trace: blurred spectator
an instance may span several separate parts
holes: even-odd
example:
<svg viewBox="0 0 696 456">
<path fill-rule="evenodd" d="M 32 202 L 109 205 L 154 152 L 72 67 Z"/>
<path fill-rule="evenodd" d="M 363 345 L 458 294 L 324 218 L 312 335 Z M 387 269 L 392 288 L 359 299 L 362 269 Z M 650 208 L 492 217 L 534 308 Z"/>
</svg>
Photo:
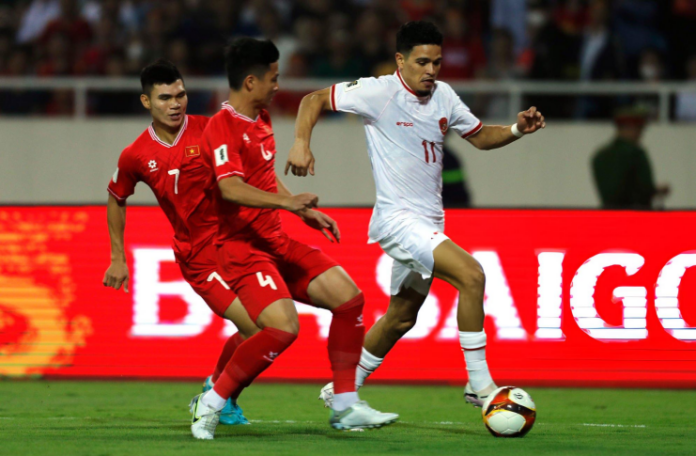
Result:
<svg viewBox="0 0 696 456">
<path fill-rule="evenodd" d="M 676 100 L 676 116 L 677 120 L 695 122 L 696 120 L 696 54 L 690 57 L 687 61 L 686 66 L 687 80 L 693 84 L 693 87 L 691 91 L 683 91 L 678 94 Z"/>
<path fill-rule="evenodd" d="M 581 34 L 585 28 L 588 21 L 587 0 L 565 0 L 558 5 L 555 10 L 553 16 L 553 20 L 564 33 L 571 36 L 577 36 Z"/>
<path fill-rule="evenodd" d="M 639 72 L 639 78 L 644 82 L 657 83 L 663 80 L 665 76 L 666 70 L 661 53 L 656 49 L 652 48 L 648 48 L 641 52 L 639 59 L 639 64 L 638 68 Z"/>
<path fill-rule="evenodd" d="M 317 59 L 312 66 L 310 73 L 312 77 L 332 79 L 334 80 L 355 79 L 365 75 L 361 62 L 352 56 L 351 42 L 350 37 L 347 31 L 338 29 L 333 31 L 330 35 L 329 40 L 328 52 L 323 56 Z"/>
<path fill-rule="evenodd" d="M 669 28 L 671 37 L 670 50 L 674 62 L 686 62 L 689 56 L 696 55 L 696 0 L 673 0 L 672 16 L 669 21 Z M 686 76 L 685 72 L 686 68 L 681 65 L 676 65 L 675 72 L 677 77 L 682 78 Z"/>
<path fill-rule="evenodd" d="M 579 49 L 578 40 L 566 33 L 553 21 L 551 8 L 543 1 L 531 2 L 527 16 L 528 33 L 530 46 L 528 59 L 532 63 L 529 72 L 529 78 L 539 80 L 565 80 L 577 78 L 579 65 L 577 59 Z"/>
<path fill-rule="evenodd" d="M 76 0 L 60 0 L 60 14 L 46 25 L 45 29 L 41 35 L 40 42 L 47 43 L 56 35 L 64 35 L 68 42 L 71 54 L 78 51 L 89 43 L 92 37 L 92 31 L 88 22 L 80 16 L 79 8 Z"/>
<path fill-rule="evenodd" d="M 120 90 L 100 92 L 90 94 L 88 98 L 88 103 L 90 112 L 103 115 L 126 115 L 143 111 L 137 94 L 141 91 L 138 86 L 137 90 Z M 114 53 L 109 56 L 105 65 L 105 76 L 117 78 L 125 76 L 127 67 L 124 54 Z"/>
<path fill-rule="evenodd" d="M 377 76 L 394 72 L 395 32 L 406 20 L 425 19 L 438 23 L 445 37 L 441 77 L 446 81 L 480 79 L 503 81 L 521 77 L 535 81 L 587 81 L 631 79 L 654 82 L 687 77 L 686 58 L 696 54 L 696 0 L 260 0 L 4 0 L 0 5 L 0 75 L 23 67 L 23 75 L 107 75 L 107 61 L 122 59 L 123 75 L 136 76 L 144 64 L 161 57 L 170 58 L 188 75 L 210 76 L 223 74 L 222 50 L 229 39 L 242 34 L 272 39 L 281 52 L 279 64 L 282 77 L 322 77 L 345 80 L 360 76 Z M 585 97 L 529 94 L 522 102 L 536 105 L 551 118 L 606 118 L 617 103 L 612 96 Z M 507 97 L 471 97 L 470 102 L 492 117 L 507 116 Z M 297 94 L 287 97 L 283 112 L 293 113 Z M 686 117 L 687 94 L 680 94 L 679 116 Z M 656 97 L 632 97 L 646 104 L 657 108 Z M 55 112 L 65 112 L 69 106 L 58 99 Z"/>
<path fill-rule="evenodd" d="M 479 38 L 468 33 L 466 19 L 460 11 L 452 9 L 447 11 L 444 20 L 443 61 L 439 77 L 444 80 L 471 79 L 482 76 L 485 69 L 486 59 L 484 48 Z"/>
<path fill-rule="evenodd" d="M 64 76 L 72 74 L 71 61 L 70 42 L 67 35 L 60 33 L 52 33 L 46 44 L 43 58 L 38 62 L 36 72 L 38 76 L 48 77 L 55 76 Z"/>
<path fill-rule="evenodd" d="M 23 44 L 33 41 L 42 35 L 47 24 L 55 19 L 59 16 L 61 11 L 60 0 L 33 0 L 22 18 L 16 39 L 19 44 Z"/>
<path fill-rule="evenodd" d="M 492 34 L 490 50 L 491 55 L 490 62 L 485 72 L 485 79 L 493 81 L 508 81 L 520 78 L 522 75 L 522 69 L 517 65 L 514 52 L 513 35 L 506 29 L 495 29 Z M 474 105 L 474 111 L 478 113 L 483 113 L 484 117 L 495 119 L 503 119 L 509 116 L 509 95 L 486 95 L 477 96 Z"/>
<path fill-rule="evenodd" d="M 664 80 L 666 76 L 666 68 L 663 59 L 662 54 L 655 49 L 647 48 L 641 54 L 639 60 L 639 75 L 641 82 L 653 84 L 658 84 Z M 660 110 L 659 97 L 656 95 L 642 95 L 634 97 L 634 103 L 640 105 L 649 111 L 649 119 L 654 120 L 658 118 Z"/>
<path fill-rule="evenodd" d="M 592 0 L 588 11 L 587 24 L 581 38 L 581 44 L 579 57 L 580 67 L 580 79 L 584 81 L 615 80 L 620 79 L 625 73 L 622 54 L 619 42 L 609 27 L 609 9 L 608 0 Z M 607 112 L 612 112 L 614 105 L 614 98 L 605 96 L 603 97 L 582 97 L 578 100 L 577 117 L 584 119 L 596 119 L 605 117 Z"/>
<path fill-rule="evenodd" d="M 491 0 L 491 24 L 494 29 L 500 29 L 507 30 L 513 37 L 514 50 L 515 56 L 519 55 L 526 47 L 527 39 L 526 10 L 527 0 Z"/>
<path fill-rule="evenodd" d="M 668 48 L 666 39 L 661 29 L 661 25 L 665 20 L 664 14 L 668 10 L 670 2 L 654 0 L 614 0 L 612 3 L 614 28 L 621 42 L 623 50 L 630 68 L 637 69 L 637 61 L 641 53 L 648 48 L 656 49 L 660 52 L 666 52 Z"/>
<path fill-rule="evenodd" d="M 31 114 L 40 110 L 41 103 L 46 101 L 49 95 L 44 92 L 17 90 L 5 90 L 0 93 L 0 113 L 6 115 L 10 115 Z M 24 48 L 15 48 L 8 57 L 4 70 L 0 73 L 2 76 L 15 77 L 20 77 L 28 73 L 29 65 L 29 52 Z"/>
<path fill-rule="evenodd" d="M 648 113 L 641 108 L 629 107 L 617 112 L 615 119 L 617 130 L 615 139 L 609 144 L 598 151 L 592 159 L 592 169 L 596 185 L 601 198 L 603 208 L 610 209 L 650 209 L 656 197 L 662 198 L 669 194 L 670 190 L 668 185 L 655 186 L 652 169 L 646 150 L 641 147 L 640 142 L 647 120 Z"/>
<path fill-rule="evenodd" d="M 278 61 L 279 67 L 279 73 L 283 75 L 287 74 L 290 61 L 297 48 L 297 40 L 291 35 L 285 32 L 281 14 L 276 6 L 271 3 L 265 7 L 262 14 L 255 14 L 258 30 L 258 36 L 271 40 L 275 44 L 279 51 L 280 56 Z"/>
<path fill-rule="evenodd" d="M 529 42 L 529 46 L 520 59 L 525 65 L 527 78 L 534 80 L 555 80 L 560 81 L 577 80 L 579 73 L 579 52 L 580 42 L 578 37 L 570 35 L 564 31 L 554 22 L 552 8 L 545 0 L 531 0 L 528 8 L 527 19 Z M 575 109 L 574 97 L 552 96 L 539 96 L 531 95 L 524 98 L 523 104 L 527 106 L 536 106 L 544 113 L 547 118 L 565 118 L 572 117 Z"/>
<path fill-rule="evenodd" d="M 608 0 L 591 0 L 587 24 L 582 35 L 580 53 L 580 79 L 585 81 L 594 80 L 615 80 L 623 76 L 622 54 L 619 42 L 609 28 L 609 17 Z"/>
<path fill-rule="evenodd" d="M 356 58 L 361 62 L 362 72 L 362 76 L 379 76 L 378 67 L 386 62 L 387 64 L 393 63 L 394 57 L 394 50 L 385 48 L 385 30 L 381 22 L 379 15 L 373 10 L 368 10 L 360 16 L 356 24 L 355 30 L 355 34 L 358 38 L 357 43 L 358 48 L 356 52 Z"/>
<path fill-rule="evenodd" d="M 106 61 L 110 55 L 123 49 L 123 44 L 117 34 L 117 27 L 111 17 L 101 17 L 95 29 L 95 38 L 93 44 L 86 48 L 84 52 L 78 58 L 74 67 L 74 73 L 78 75 L 101 75 L 105 74 Z"/>
<path fill-rule="evenodd" d="M 404 22 L 411 21 L 416 21 L 426 19 L 433 16 L 439 5 L 444 2 L 441 0 L 400 0 L 399 4 L 405 16 L 403 20 Z"/>
<path fill-rule="evenodd" d="M 317 59 L 321 56 L 324 30 L 321 21 L 307 16 L 299 19 L 295 23 L 294 31 L 297 38 L 297 49 L 291 58 L 287 76 L 296 77 L 300 77 L 307 76 L 311 67 Z"/>
</svg>

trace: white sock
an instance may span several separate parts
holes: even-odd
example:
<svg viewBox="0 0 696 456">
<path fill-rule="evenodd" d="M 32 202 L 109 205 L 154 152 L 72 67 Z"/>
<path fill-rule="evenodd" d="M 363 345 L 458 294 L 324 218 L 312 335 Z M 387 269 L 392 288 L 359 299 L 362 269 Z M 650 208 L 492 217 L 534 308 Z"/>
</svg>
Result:
<svg viewBox="0 0 696 456">
<path fill-rule="evenodd" d="M 469 382 L 474 391 L 480 391 L 489 386 L 493 381 L 487 366 L 485 351 L 486 341 L 486 335 L 484 331 L 476 332 L 468 332 L 460 331 L 459 334 L 460 343 L 463 351 L 469 376 Z"/>
<path fill-rule="evenodd" d="M 347 409 L 359 401 L 359 397 L 356 391 L 353 392 L 341 393 L 333 395 L 333 411 L 340 412 Z"/>
<path fill-rule="evenodd" d="M 360 361 L 357 367 L 356 372 L 356 388 L 362 387 L 366 378 L 370 375 L 380 366 L 383 361 L 383 358 L 379 358 L 373 355 L 364 348 L 362 350 Z"/>
<path fill-rule="evenodd" d="M 228 399 L 222 397 L 216 393 L 214 389 L 211 389 L 203 395 L 202 399 L 202 403 L 207 406 L 214 409 L 219 411 L 223 409 Z"/>
</svg>

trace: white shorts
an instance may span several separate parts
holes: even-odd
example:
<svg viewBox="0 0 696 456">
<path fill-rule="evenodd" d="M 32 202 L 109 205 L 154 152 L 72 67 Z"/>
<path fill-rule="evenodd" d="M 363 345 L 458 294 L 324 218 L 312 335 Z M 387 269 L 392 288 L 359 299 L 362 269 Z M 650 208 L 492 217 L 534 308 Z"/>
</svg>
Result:
<svg viewBox="0 0 696 456">
<path fill-rule="evenodd" d="M 434 225 L 421 220 L 413 222 L 402 225 L 391 235 L 378 241 L 384 252 L 394 259 L 392 270 L 390 291 L 392 295 L 396 295 L 404 289 L 410 288 L 424 296 L 428 295 L 433 278 L 434 261 L 433 252 L 436 247 L 444 241 L 450 239 Z"/>
</svg>

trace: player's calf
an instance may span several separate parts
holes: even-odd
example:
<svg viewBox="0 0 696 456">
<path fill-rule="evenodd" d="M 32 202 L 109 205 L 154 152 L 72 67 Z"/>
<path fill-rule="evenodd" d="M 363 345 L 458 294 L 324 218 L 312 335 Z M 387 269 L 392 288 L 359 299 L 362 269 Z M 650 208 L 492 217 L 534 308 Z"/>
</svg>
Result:
<svg viewBox="0 0 696 456">
<path fill-rule="evenodd" d="M 360 293 L 332 311 L 333 317 L 329 333 L 328 344 L 329 357 L 332 368 L 334 380 L 333 408 L 340 411 L 348 408 L 358 401 L 358 397 L 355 384 L 356 370 L 360 358 L 364 337 L 364 327 L 362 314 L 364 303 L 364 295 Z"/>
</svg>

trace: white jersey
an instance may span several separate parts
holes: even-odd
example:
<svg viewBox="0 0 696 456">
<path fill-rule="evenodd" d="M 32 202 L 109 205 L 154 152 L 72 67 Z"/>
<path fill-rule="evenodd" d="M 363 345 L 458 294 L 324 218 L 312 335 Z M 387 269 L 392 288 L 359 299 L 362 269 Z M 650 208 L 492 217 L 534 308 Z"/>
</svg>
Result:
<svg viewBox="0 0 696 456">
<path fill-rule="evenodd" d="M 443 148 L 445 135 L 450 128 L 465 139 L 481 130 L 482 124 L 472 113 L 448 84 L 437 81 L 430 96 L 420 97 L 407 86 L 398 71 L 394 74 L 377 78 L 362 78 L 356 81 L 337 84 L 331 87 L 331 106 L 334 111 L 348 112 L 360 115 L 364 118 L 368 152 L 371 162 L 376 188 L 376 202 L 370 224 L 369 232 L 370 242 L 377 242 L 392 234 L 398 226 L 425 219 L 440 230 L 444 230 L 444 213 L 442 203 Z"/>
</svg>

